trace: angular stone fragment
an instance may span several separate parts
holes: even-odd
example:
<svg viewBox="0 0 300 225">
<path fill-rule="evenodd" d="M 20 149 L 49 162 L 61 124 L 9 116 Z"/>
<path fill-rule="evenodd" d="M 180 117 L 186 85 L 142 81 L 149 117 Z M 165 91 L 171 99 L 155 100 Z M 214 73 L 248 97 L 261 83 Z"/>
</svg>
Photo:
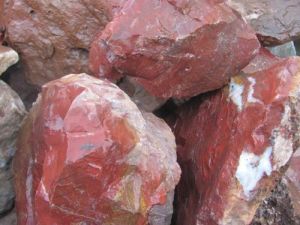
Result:
<svg viewBox="0 0 300 225">
<path fill-rule="evenodd" d="M 0 75 L 1 77 L 2 73 L 6 71 L 9 67 L 18 62 L 19 58 L 18 54 L 12 49 L 7 47 L 1 46 L 0 47 Z"/>
<path fill-rule="evenodd" d="M 23 118 L 26 114 L 23 103 L 17 95 L 7 84 L 0 80 L 0 135 L 0 199 L 0 215 L 6 212 L 12 208 L 15 196 L 13 188 L 12 179 L 12 174 L 10 169 L 11 163 L 12 158 L 15 152 L 15 144 L 17 136 L 18 131 Z"/>
<path fill-rule="evenodd" d="M 300 147 L 295 153 L 292 158 L 290 164 L 290 166 L 287 171 L 284 177 L 285 184 L 287 185 L 289 192 L 289 193 L 294 210 L 295 216 L 298 216 L 300 220 Z"/>
<path fill-rule="evenodd" d="M 191 0 L 142 0 L 138 1 L 127 1 L 124 6 L 119 16 L 114 18 L 92 44 L 90 54 L 90 67 L 94 75 L 101 77 L 105 76 L 112 80 L 116 80 L 125 75 L 133 76 L 148 92 L 157 97 L 168 98 L 172 97 L 179 98 L 191 97 L 201 93 L 219 88 L 228 82 L 231 75 L 236 73 L 246 66 L 257 52 L 259 45 L 254 33 L 239 16 L 221 1 L 215 1 L 205 0 L 201 1 Z"/>
<path fill-rule="evenodd" d="M 91 41 L 96 33 L 102 30 L 105 26 L 112 18 L 114 14 L 126 0 L 115 0 L 111 1 L 103 0 L 59 1 L 55 1 L 47 0 L 43 1 L 37 0 L 5 0 L 1 2 L 0 13 L 4 15 L 0 18 L 0 23 L 6 26 L 6 36 L 5 41 L 17 51 L 20 55 L 23 67 L 22 71 L 30 83 L 37 85 L 41 85 L 48 81 L 55 79 L 65 74 L 81 72 L 88 72 L 88 51 Z"/>
<path fill-rule="evenodd" d="M 258 37 L 262 43 L 266 46 L 282 44 L 286 42 L 300 38 L 300 1 L 298 0 L 225 0 L 229 5 L 240 13 L 249 23 L 254 28 L 257 33 Z"/>
<path fill-rule="evenodd" d="M 253 60 L 243 71 L 240 75 L 233 77 L 228 87 L 188 103 L 179 110 L 177 119 L 174 126 L 178 148 L 178 154 L 179 162 L 183 171 L 182 178 L 177 189 L 177 213 L 176 224 L 200 225 L 231 224 L 239 225 L 250 223 L 257 208 L 263 199 L 268 196 L 285 169 L 294 151 L 299 145 L 300 101 L 300 58 L 294 57 L 283 59 L 277 58 L 265 50 L 262 50 L 260 55 Z"/>
<path fill-rule="evenodd" d="M 149 93 L 139 84 L 133 79 L 135 78 L 127 77 L 121 81 L 118 85 L 126 94 L 128 94 L 132 101 L 141 109 L 147 112 L 152 112 L 154 111 L 163 105 L 166 101 L 166 100 L 153 96 Z"/>
<path fill-rule="evenodd" d="M 271 53 L 277 56 L 282 57 L 296 56 L 296 49 L 293 41 L 291 41 L 284 44 L 272 47 L 267 47 L 268 51 L 269 49 Z"/>
<path fill-rule="evenodd" d="M 168 222 L 172 211 L 172 206 L 169 202 L 173 200 L 172 193 L 180 177 L 180 169 L 176 161 L 175 139 L 170 129 L 163 121 L 148 113 L 141 113 L 128 96 L 115 85 L 109 82 L 96 79 L 85 74 L 67 76 L 43 86 L 41 94 L 31 111 L 21 131 L 18 150 L 14 163 L 14 170 L 16 175 L 17 212 L 19 225 L 28 224 L 41 224 L 45 225 L 64 224 L 141 225 L 146 224 L 159 225 L 151 222 L 153 218 Z M 159 223 L 165 225 L 170 223 Z"/>
</svg>

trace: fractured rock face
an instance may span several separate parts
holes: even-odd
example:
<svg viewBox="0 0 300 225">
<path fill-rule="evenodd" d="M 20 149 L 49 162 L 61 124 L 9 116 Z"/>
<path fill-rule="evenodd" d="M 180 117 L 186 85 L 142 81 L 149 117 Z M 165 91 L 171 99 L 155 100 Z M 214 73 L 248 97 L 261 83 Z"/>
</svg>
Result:
<svg viewBox="0 0 300 225">
<path fill-rule="evenodd" d="M 258 37 L 263 44 L 267 46 L 274 45 L 282 44 L 286 42 L 300 38 L 300 1 L 298 0 L 225 0 L 229 5 L 240 13 L 249 23 L 254 28 L 257 33 Z"/>
<path fill-rule="evenodd" d="M 267 47 L 268 51 L 269 49 L 271 53 L 277 56 L 284 58 L 285 57 L 294 56 L 298 55 L 296 53 L 296 49 L 293 41 L 291 41 L 284 44 L 272 47 Z"/>
<path fill-rule="evenodd" d="M 294 57 L 283 59 L 277 58 L 265 50 L 262 50 L 260 55 L 253 60 L 243 71 L 240 75 L 232 78 L 228 86 L 205 97 L 196 99 L 184 105 L 178 113 L 178 118 L 174 124 L 174 128 L 178 147 L 178 159 L 183 172 L 182 177 L 177 189 L 177 211 L 176 225 L 184 224 L 195 225 L 204 224 L 208 225 L 221 224 L 249 224 L 262 199 L 269 195 L 277 180 L 281 177 L 284 170 L 295 149 L 299 146 L 300 94 L 300 58 Z"/>
<path fill-rule="evenodd" d="M 22 102 L 15 92 L 10 88 L 7 84 L 0 80 L 0 129 L 1 133 L 0 138 L 0 199 L 0 216 L 4 213 L 12 208 L 15 195 L 13 189 L 12 178 L 12 174 L 10 168 L 12 158 L 15 152 L 15 148 L 16 140 L 19 128 L 23 118 L 26 114 L 24 106 Z"/>
<path fill-rule="evenodd" d="M 6 26 L 6 42 L 16 50 L 20 55 L 24 73 L 28 81 L 33 84 L 40 85 L 69 73 L 88 72 L 88 51 L 91 41 L 96 33 L 104 28 L 107 23 L 111 20 L 114 14 L 126 0 L 117 0 L 109 1 L 103 0 L 97 1 L 91 0 L 69 1 L 55 1 L 47 0 L 43 1 L 37 0 L 4 0 L 0 9 L 0 15 L 2 10 L 2 17 L 0 23 Z"/>
<path fill-rule="evenodd" d="M 254 32 L 243 20 L 222 1 L 170 0 L 143 0 L 139 1 L 127 1 L 119 16 L 115 17 L 95 40 L 92 44 L 90 54 L 90 67 L 94 75 L 101 77 L 105 76 L 112 80 L 116 80 L 123 76 L 128 75 L 134 77 L 148 92 L 157 97 L 166 98 L 174 97 L 179 98 L 191 97 L 201 93 L 219 88 L 228 82 L 230 75 L 235 74 L 248 64 L 257 52 L 259 45 Z"/>
<path fill-rule="evenodd" d="M 128 96 L 115 85 L 109 82 L 96 79 L 85 74 L 67 76 L 43 86 L 41 94 L 31 111 L 21 131 L 18 150 L 14 163 L 14 170 L 16 178 L 17 210 L 19 224 L 41 224 L 45 225 L 62 224 L 144 225 L 157 225 L 150 221 L 166 221 L 158 225 L 167 225 L 170 221 L 172 210 L 173 191 L 180 177 L 180 169 L 176 161 L 175 139 L 170 129 L 163 121 L 148 113 L 141 113 Z"/>
</svg>

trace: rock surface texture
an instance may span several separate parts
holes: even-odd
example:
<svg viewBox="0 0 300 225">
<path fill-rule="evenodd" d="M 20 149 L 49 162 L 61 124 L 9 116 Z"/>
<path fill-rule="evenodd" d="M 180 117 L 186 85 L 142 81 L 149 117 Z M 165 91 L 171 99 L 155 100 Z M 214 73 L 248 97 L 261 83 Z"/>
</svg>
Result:
<svg viewBox="0 0 300 225">
<path fill-rule="evenodd" d="M 42 91 L 23 126 L 21 132 L 18 151 L 14 163 L 14 169 L 16 176 L 17 212 L 19 225 L 87 224 L 118 225 L 169 225 L 172 213 L 173 191 L 180 178 L 180 169 L 176 161 L 175 139 L 170 129 L 163 121 L 148 113 L 141 113 L 128 96 L 115 85 L 109 82 L 96 79 L 85 74 L 67 76 L 43 86 Z"/>
<path fill-rule="evenodd" d="M 299 223 L 300 221 L 300 147 L 295 153 L 292 158 L 290 164 L 290 166 L 287 171 L 284 178 L 285 183 L 288 187 L 289 193 L 294 210 L 295 216 L 299 217 Z"/>
<path fill-rule="evenodd" d="M 90 67 L 95 76 L 101 77 L 105 76 L 114 81 L 126 75 L 134 77 L 148 92 L 157 97 L 166 98 L 174 97 L 179 98 L 191 97 L 201 93 L 219 88 L 228 82 L 229 78 L 241 70 L 255 55 L 259 47 L 259 43 L 253 30 L 242 20 L 238 14 L 221 1 L 215 1 L 205 0 L 201 1 L 191 0 L 142 0 L 138 1 L 127 1 L 119 15 L 110 22 L 103 31 L 92 43 L 90 54 Z"/>
<path fill-rule="evenodd" d="M 7 84 L 0 80 L 0 129 L 1 133 L 0 138 L 0 219 L 3 214 L 10 210 L 13 206 L 14 198 L 15 196 L 12 183 L 11 162 L 12 158 L 15 152 L 16 146 L 15 147 L 18 132 L 21 123 L 26 113 L 23 103 L 17 95 Z"/>
<path fill-rule="evenodd" d="M 0 23 L 6 26 L 5 41 L 11 46 L 20 54 L 22 66 L 22 71 L 30 83 L 37 85 L 41 85 L 49 81 L 70 73 L 88 72 L 88 54 L 89 46 L 95 34 L 103 29 L 108 22 L 112 19 L 113 15 L 126 0 L 115 0 L 111 1 L 103 0 L 97 1 L 91 0 L 69 1 L 55 1 L 47 0 L 43 1 L 37 0 L 5 0 L 1 2 L 0 13 L 2 15 Z"/>
<path fill-rule="evenodd" d="M 225 0 L 230 6 L 238 11 L 249 23 L 254 28 L 257 33 L 258 37 L 263 44 L 267 46 L 272 45 L 276 45 L 284 43 L 295 39 L 300 38 L 300 1 L 298 0 Z"/>
<path fill-rule="evenodd" d="M 277 58 L 263 49 L 260 54 L 246 67 L 240 75 L 232 78 L 228 86 L 205 97 L 196 99 L 184 105 L 178 113 L 178 117 L 174 126 L 178 148 L 178 158 L 183 172 L 181 181 L 177 188 L 176 207 L 176 224 L 201 225 L 230 224 L 241 225 L 250 223 L 258 206 L 264 198 L 268 196 L 285 169 L 287 164 L 295 149 L 299 146 L 300 102 L 300 58 L 294 57 L 283 59 Z"/>
</svg>

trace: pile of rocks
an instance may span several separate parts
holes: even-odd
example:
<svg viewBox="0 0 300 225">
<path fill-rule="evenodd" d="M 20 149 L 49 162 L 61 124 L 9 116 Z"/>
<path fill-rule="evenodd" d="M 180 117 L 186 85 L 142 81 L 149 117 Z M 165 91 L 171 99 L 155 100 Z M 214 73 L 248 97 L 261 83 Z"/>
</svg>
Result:
<svg viewBox="0 0 300 225">
<path fill-rule="evenodd" d="M 63 1 L 4 0 L 0 5 L 0 75 L 0 157 L 0 225 L 93 225 L 187 225 L 300 224 L 300 57 L 296 56 L 300 49 L 300 2 L 296 0 L 100 0 Z"/>
</svg>

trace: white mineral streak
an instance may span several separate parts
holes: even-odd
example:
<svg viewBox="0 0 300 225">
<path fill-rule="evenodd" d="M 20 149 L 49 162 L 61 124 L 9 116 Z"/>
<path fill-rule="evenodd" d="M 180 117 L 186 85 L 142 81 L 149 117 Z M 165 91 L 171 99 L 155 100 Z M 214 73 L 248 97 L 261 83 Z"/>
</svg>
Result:
<svg viewBox="0 0 300 225">
<path fill-rule="evenodd" d="M 249 198 L 251 193 L 256 186 L 257 182 L 266 174 L 266 175 L 270 176 L 272 171 L 272 165 L 270 157 L 272 153 L 272 147 L 267 147 L 264 153 L 263 154 L 259 156 L 252 153 L 244 150 L 240 156 L 239 163 L 236 173 L 236 177 L 242 186 L 246 197 Z"/>
<path fill-rule="evenodd" d="M 234 80 L 235 79 L 231 79 L 229 86 L 229 98 L 231 99 L 233 103 L 235 103 L 239 111 L 242 111 L 243 106 L 243 102 L 242 95 L 244 90 L 244 86 L 236 83 Z"/>
<path fill-rule="evenodd" d="M 248 77 L 248 80 L 250 83 L 248 94 L 247 98 L 247 102 L 252 103 L 257 103 L 261 102 L 261 101 L 253 96 L 254 92 L 254 87 L 256 83 L 256 80 L 252 77 Z"/>
</svg>

